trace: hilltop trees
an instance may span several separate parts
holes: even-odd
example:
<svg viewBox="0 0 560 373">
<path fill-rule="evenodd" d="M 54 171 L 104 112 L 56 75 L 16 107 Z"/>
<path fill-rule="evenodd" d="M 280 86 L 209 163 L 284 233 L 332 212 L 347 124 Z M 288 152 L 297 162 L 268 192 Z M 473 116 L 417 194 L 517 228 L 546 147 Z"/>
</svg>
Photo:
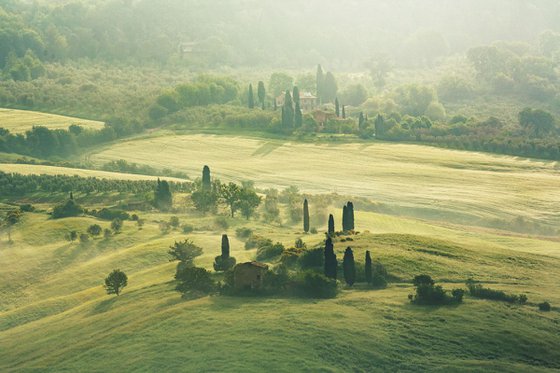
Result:
<svg viewBox="0 0 560 373">
<path fill-rule="evenodd" d="M 213 266 L 215 271 L 225 271 L 233 267 L 236 263 L 236 259 L 230 256 L 230 246 L 228 237 L 225 233 L 222 237 L 221 251 L 221 255 L 216 257 Z"/>
<path fill-rule="evenodd" d="M 172 206 L 172 194 L 168 182 L 164 180 L 161 180 L 158 178 L 156 187 L 154 193 L 154 204 L 159 210 L 164 211 L 169 211 Z"/>
<path fill-rule="evenodd" d="M 326 277 L 336 280 L 337 276 L 338 266 L 336 255 L 334 251 L 334 246 L 331 238 L 327 237 L 325 244 L 324 255 L 324 273 Z"/>
<path fill-rule="evenodd" d="M 105 287 L 107 294 L 114 294 L 119 296 L 123 288 L 127 286 L 128 282 L 128 279 L 126 274 L 118 269 L 115 269 L 106 277 L 105 282 Z"/>
<path fill-rule="evenodd" d="M 308 200 L 306 199 L 304 200 L 303 209 L 303 228 L 305 233 L 308 233 L 310 228 L 310 220 L 309 213 Z"/>
<path fill-rule="evenodd" d="M 354 257 L 352 249 L 348 247 L 345 252 L 343 259 L 343 265 L 344 279 L 348 286 L 352 286 L 355 282 L 356 278 L 356 271 Z"/>
</svg>

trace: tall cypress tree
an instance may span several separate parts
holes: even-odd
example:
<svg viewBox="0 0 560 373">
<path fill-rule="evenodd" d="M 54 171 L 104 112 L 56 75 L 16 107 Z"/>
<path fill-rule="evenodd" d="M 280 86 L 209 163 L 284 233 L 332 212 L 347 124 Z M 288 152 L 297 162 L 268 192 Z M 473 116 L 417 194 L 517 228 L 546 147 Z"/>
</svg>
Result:
<svg viewBox="0 0 560 373">
<path fill-rule="evenodd" d="M 337 278 L 337 270 L 338 265 L 336 255 L 334 251 L 334 246 L 331 238 L 328 237 L 325 243 L 324 256 L 324 273 L 326 277 L 333 279 Z"/>
<path fill-rule="evenodd" d="M 363 130 L 365 126 L 364 127 L 365 123 L 365 120 L 363 112 L 360 112 L 359 117 L 359 130 Z"/>
<path fill-rule="evenodd" d="M 202 175 L 202 189 L 206 191 L 210 191 L 211 189 L 211 176 L 210 169 L 206 164 L 203 168 Z"/>
<path fill-rule="evenodd" d="M 343 207 L 342 220 L 342 230 L 345 232 L 349 230 L 348 227 L 348 210 L 347 205 L 344 205 Z"/>
<path fill-rule="evenodd" d="M 349 286 L 353 286 L 355 282 L 356 277 L 356 273 L 354 257 L 352 249 L 348 247 L 345 252 L 343 259 L 343 269 L 345 281 Z"/>
<path fill-rule="evenodd" d="M 342 118 L 345 119 L 346 119 L 346 114 L 345 105 L 342 105 Z"/>
<path fill-rule="evenodd" d="M 169 210 L 172 206 L 172 194 L 170 190 L 168 182 L 164 180 L 162 182 L 158 177 L 156 188 L 154 192 L 154 201 L 156 208 L 165 211 Z"/>
<path fill-rule="evenodd" d="M 373 274 L 372 271 L 372 262 L 370 254 L 370 251 L 366 251 L 365 260 L 365 278 L 367 283 L 370 284 L 372 283 Z"/>
<path fill-rule="evenodd" d="M 251 110 L 252 109 L 255 107 L 255 103 L 254 98 L 253 88 L 252 84 L 249 85 L 248 98 L 248 106 Z"/>
<path fill-rule="evenodd" d="M 340 117 L 340 106 L 338 98 L 336 98 L 335 101 L 335 112 L 337 117 Z"/>
<path fill-rule="evenodd" d="M 257 94 L 258 96 L 259 102 L 263 111 L 265 109 L 265 105 L 266 91 L 265 86 L 263 81 L 259 81 L 258 84 Z"/>
<path fill-rule="evenodd" d="M 293 101 L 296 105 L 300 103 L 300 95 L 299 88 L 296 86 L 294 86 L 293 91 Z"/>
<path fill-rule="evenodd" d="M 292 98 L 289 90 L 287 90 L 285 96 L 285 98 L 283 108 L 282 124 L 284 129 L 292 129 L 294 126 L 294 110 Z"/>
<path fill-rule="evenodd" d="M 353 231 L 355 229 L 354 218 L 354 207 L 352 202 L 348 202 L 347 205 L 347 221 L 348 227 L 347 227 L 349 231 Z"/>
<path fill-rule="evenodd" d="M 376 118 L 374 123 L 375 129 L 375 134 L 376 138 L 380 138 L 383 134 L 382 133 L 384 125 L 384 120 L 383 118 L 379 113 Z"/>
<path fill-rule="evenodd" d="M 303 209 L 303 224 L 304 232 L 307 233 L 309 232 L 310 226 L 309 209 L 308 204 L 308 200 L 306 199 L 304 200 Z"/>
<path fill-rule="evenodd" d="M 335 229 L 334 218 L 332 214 L 329 215 L 328 226 L 328 235 L 332 237 L 333 235 L 334 237 Z"/>
<path fill-rule="evenodd" d="M 322 68 L 320 64 L 317 66 L 316 83 L 317 103 L 322 105 L 323 93 L 323 89 L 325 77 Z"/>
<path fill-rule="evenodd" d="M 336 80 L 334 76 L 331 72 L 327 72 L 325 76 L 325 77 L 322 89 L 323 96 L 322 98 L 323 102 L 333 102 L 337 96 L 338 87 L 337 86 Z"/>
<path fill-rule="evenodd" d="M 295 126 L 298 128 L 302 127 L 303 121 L 303 116 L 299 101 L 297 101 L 295 105 L 295 111 L 294 118 Z"/>
<path fill-rule="evenodd" d="M 223 234 L 222 237 L 221 249 L 221 253 L 222 259 L 227 260 L 230 256 L 230 249 L 229 240 L 227 234 Z"/>
</svg>

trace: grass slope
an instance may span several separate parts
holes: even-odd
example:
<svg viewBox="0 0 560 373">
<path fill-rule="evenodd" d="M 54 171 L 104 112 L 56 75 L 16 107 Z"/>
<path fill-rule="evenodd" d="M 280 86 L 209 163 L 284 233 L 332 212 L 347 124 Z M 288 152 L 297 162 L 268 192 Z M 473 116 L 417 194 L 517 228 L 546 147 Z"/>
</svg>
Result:
<svg viewBox="0 0 560 373">
<path fill-rule="evenodd" d="M 167 261 L 167 246 L 186 236 L 176 231 L 163 236 L 156 223 L 170 216 L 165 214 L 142 214 L 147 223 L 140 232 L 131 222 L 126 222 L 124 231 L 108 240 L 98 239 L 86 244 L 69 243 L 62 238 L 69 229 L 83 231 L 96 219 L 78 218 L 50 220 L 43 213 L 30 213 L 13 229 L 14 245 L 7 245 L 3 236 L 0 255 L 0 371 L 255 371 L 419 371 L 554 371 L 560 369 L 559 311 L 540 313 L 533 304 L 548 299 L 555 307 L 560 301 L 560 259 L 556 243 L 536 238 L 497 235 L 493 232 L 478 232 L 360 211 L 356 220 L 362 233 L 351 242 L 335 242 L 340 257 L 347 244 L 353 246 L 357 260 L 362 261 L 366 248 L 383 262 L 397 281 L 386 290 L 368 291 L 359 286 L 354 290 L 344 289 L 336 299 L 322 301 L 274 298 L 264 299 L 219 297 L 184 300 L 173 290 L 174 264 Z M 469 275 L 484 280 L 495 288 L 528 295 L 531 305 L 517 306 L 468 298 L 458 307 L 414 307 L 407 302 L 407 295 L 411 292 L 410 277 L 423 272 L 431 274 L 448 289 L 459 286 Z M 196 262 L 208 268 L 219 251 L 221 228 L 213 228 L 213 218 L 180 214 L 181 222 L 192 224 L 197 229 L 190 237 L 206 251 Z M 114 268 L 120 268 L 129 275 L 129 285 L 121 297 L 106 296 L 101 286 L 104 276 Z M 272 226 L 252 221 L 257 233 L 288 244 L 301 236 L 297 228 Z M 232 254 L 240 261 L 249 260 L 256 252 L 243 250 L 243 242 L 234 238 L 235 227 L 247 225 L 243 219 L 229 219 Z M 322 241 L 322 233 L 303 237 L 310 246 Z M 105 229 L 109 222 L 98 221 Z"/>
<path fill-rule="evenodd" d="M 26 110 L 6 109 L 0 108 L 0 127 L 7 129 L 12 133 L 24 133 L 29 130 L 34 126 L 42 126 L 47 127 L 50 129 L 67 129 L 70 125 L 74 124 L 91 129 L 98 129 L 103 128 L 104 124 L 102 122 L 77 118 Z"/>
<path fill-rule="evenodd" d="M 424 218 L 468 224 L 488 223 L 496 219 L 509 220 L 520 217 L 556 228 L 560 223 L 560 195 L 557 191 L 560 180 L 560 173 L 554 162 L 541 161 L 404 144 L 378 143 L 331 144 L 285 143 L 279 140 L 264 140 L 245 137 L 202 135 L 165 135 L 117 143 L 92 155 L 90 159 L 99 164 L 113 160 L 122 159 L 159 168 L 165 167 L 197 175 L 206 163 L 214 170 L 214 175 L 226 180 L 253 180 L 260 187 L 283 187 L 294 185 L 309 193 L 336 192 L 342 194 L 366 197 L 389 205 L 397 212 Z"/>
</svg>

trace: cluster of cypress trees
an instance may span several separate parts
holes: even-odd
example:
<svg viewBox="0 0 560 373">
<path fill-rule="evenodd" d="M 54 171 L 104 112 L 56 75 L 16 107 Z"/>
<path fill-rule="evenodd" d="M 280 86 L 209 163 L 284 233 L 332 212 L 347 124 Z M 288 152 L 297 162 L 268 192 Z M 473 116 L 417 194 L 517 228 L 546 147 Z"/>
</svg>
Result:
<svg viewBox="0 0 560 373">
<path fill-rule="evenodd" d="M 317 68 L 316 80 L 317 92 L 318 104 L 321 104 L 329 102 L 333 102 L 336 98 L 338 89 L 335 77 L 331 72 L 324 73 L 320 64 Z"/>
<path fill-rule="evenodd" d="M 264 82 L 260 81 L 258 82 L 257 95 L 258 103 L 259 103 L 262 110 L 265 110 L 266 91 L 265 87 Z M 249 85 L 248 94 L 248 107 L 249 109 L 253 109 L 256 107 L 256 103 L 252 84 Z"/>
<path fill-rule="evenodd" d="M 158 177 L 156 188 L 154 192 L 154 201 L 156 208 L 157 208 L 163 211 L 168 211 L 172 206 L 172 194 L 170 190 L 168 182 L 164 180 L 160 180 Z"/>
<path fill-rule="evenodd" d="M 338 265 L 337 258 L 334 249 L 334 245 L 331 237 L 327 237 L 325 242 L 324 257 L 324 275 L 329 278 L 335 280 L 337 279 Z M 351 247 L 347 247 L 344 254 L 342 263 L 344 279 L 348 286 L 353 286 L 356 280 L 356 266 L 353 251 Z M 373 282 L 373 272 L 370 251 L 366 251 L 365 258 L 365 278 L 367 283 L 371 285 Z"/>
<path fill-rule="evenodd" d="M 354 220 L 354 207 L 352 202 L 348 202 L 343 208 L 343 212 L 342 223 L 343 231 L 346 232 L 352 231 L 355 229 Z"/>
<path fill-rule="evenodd" d="M 282 120 L 281 122 L 284 129 L 290 130 L 295 127 L 298 128 L 302 126 L 303 122 L 303 116 L 300 104 L 300 95 L 298 87 L 293 87 L 293 96 L 288 89 L 285 94 L 284 104 L 282 107 Z"/>
</svg>

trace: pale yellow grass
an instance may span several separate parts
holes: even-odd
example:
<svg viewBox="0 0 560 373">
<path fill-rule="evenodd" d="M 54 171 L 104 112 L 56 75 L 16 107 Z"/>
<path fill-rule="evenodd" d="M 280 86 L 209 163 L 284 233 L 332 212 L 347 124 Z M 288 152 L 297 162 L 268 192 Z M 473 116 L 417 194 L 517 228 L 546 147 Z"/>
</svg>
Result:
<svg viewBox="0 0 560 373">
<path fill-rule="evenodd" d="M 9 109 L 0 108 L 0 127 L 7 129 L 12 133 L 24 133 L 29 130 L 34 126 L 42 126 L 47 127 L 50 129 L 67 129 L 70 125 L 75 124 L 90 129 L 100 129 L 104 126 L 103 122 L 96 121 L 45 113 L 32 111 Z"/>
<path fill-rule="evenodd" d="M 396 207 L 421 212 L 426 211 L 428 217 L 444 220 L 451 216 L 467 219 L 511 219 L 519 216 L 553 224 L 559 223 L 560 209 L 560 170 L 557 163 L 480 153 L 458 151 L 414 145 L 382 143 L 326 144 L 286 143 L 279 141 L 250 138 L 208 135 L 169 135 L 118 143 L 91 156 L 91 160 L 99 164 L 118 159 L 122 159 L 159 168 L 169 168 L 197 175 L 205 164 L 210 166 L 215 176 L 225 180 L 254 180 L 257 186 L 281 188 L 293 185 L 308 193 L 323 193 L 332 192 L 370 198 Z"/>
</svg>

